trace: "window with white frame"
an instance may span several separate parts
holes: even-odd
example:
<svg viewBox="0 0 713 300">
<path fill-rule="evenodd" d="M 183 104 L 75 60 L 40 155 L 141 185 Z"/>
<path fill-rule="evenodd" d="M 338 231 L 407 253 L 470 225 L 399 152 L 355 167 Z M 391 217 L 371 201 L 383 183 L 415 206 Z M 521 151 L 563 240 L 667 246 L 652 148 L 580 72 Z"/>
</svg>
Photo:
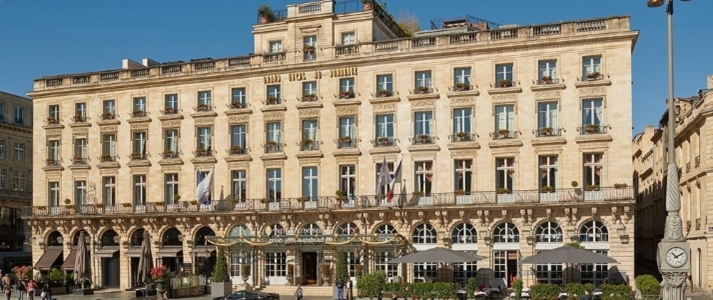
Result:
<svg viewBox="0 0 713 300">
<path fill-rule="evenodd" d="M 460 68 L 455 68 L 454 71 L 454 87 L 458 90 L 466 90 L 470 88 L 471 82 L 471 68 L 469 67 L 464 67 Z"/>
<path fill-rule="evenodd" d="M 178 101 L 178 94 L 166 94 L 164 98 L 164 112 L 167 113 L 175 113 L 177 112 L 179 108 Z"/>
<path fill-rule="evenodd" d="M 513 223 L 505 222 L 500 224 L 494 229 L 493 234 L 493 243 L 519 243 L 519 230 Z"/>
<path fill-rule="evenodd" d="M 146 97 L 134 97 L 133 100 L 133 116 L 136 117 L 141 117 L 145 115 L 147 110 L 147 104 Z"/>
<path fill-rule="evenodd" d="M 146 175 L 133 175 L 133 204 L 139 206 L 146 205 L 147 194 Z"/>
<path fill-rule="evenodd" d="M 601 56 L 587 56 L 582 58 L 582 79 L 600 79 L 602 70 L 601 65 Z"/>
<path fill-rule="evenodd" d="M 340 78 L 339 82 L 340 98 L 343 99 L 347 99 L 354 98 L 355 94 L 355 80 L 352 76 L 348 78 Z"/>
<path fill-rule="evenodd" d="M 356 116 L 340 116 L 339 119 L 339 137 L 340 139 L 339 148 L 352 148 L 355 146 L 356 138 Z"/>
<path fill-rule="evenodd" d="M 268 85 L 267 88 L 267 104 L 269 105 L 273 105 L 280 104 L 281 102 L 281 86 L 279 85 Z"/>
<path fill-rule="evenodd" d="M 252 262 L 252 254 L 249 252 L 240 253 L 242 251 L 230 252 L 230 273 L 231 277 L 242 276 L 241 270 L 243 265 L 251 266 Z"/>
<path fill-rule="evenodd" d="M 317 37 L 316 35 L 312 35 L 310 36 L 305 36 L 303 39 L 303 52 L 304 56 L 303 57 L 304 61 L 313 61 L 317 59 L 317 53 L 316 49 L 318 44 L 317 41 Z"/>
<path fill-rule="evenodd" d="M 538 62 L 538 79 L 540 84 L 545 84 L 554 83 L 557 77 L 556 60 L 544 60 Z"/>
<path fill-rule="evenodd" d="M 342 45 L 351 45 L 356 44 L 356 37 L 355 32 L 351 31 L 349 32 L 345 32 L 341 33 L 341 37 Z"/>
<path fill-rule="evenodd" d="M 603 170 L 604 163 L 603 160 L 603 153 L 585 153 L 583 156 L 583 170 L 584 176 L 583 181 L 586 188 L 591 190 L 596 189 L 602 186 Z"/>
<path fill-rule="evenodd" d="M 302 150 L 318 150 L 318 120 L 314 119 L 305 119 L 301 121 L 302 131 L 302 144 L 301 146 Z"/>
<path fill-rule="evenodd" d="M 563 243 L 563 232 L 560 226 L 556 223 L 551 221 L 547 221 L 540 224 L 537 228 L 535 232 L 535 238 L 537 243 Z"/>
<path fill-rule="evenodd" d="M 430 143 L 431 141 L 434 130 L 433 129 L 433 113 L 430 111 L 419 111 L 414 113 L 414 140 L 418 143 Z"/>
<path fill-rule="evenodd" d="M 356 165 L 342 165 L 338 168 L 340 168 L 340 183 L 339 188 L 345 193 L 347 197 L 351 198 L 355 196 L 356 190 Z"/>
<path fill-rule="evenodd" d="M 22 161 L 26 160 L 25 159 L 25 143 L 21 143 L 17 142 L 19 143 L 15 143 L 15 160 Z"/>
<path fill-rule="evenodd" d="M 281 188 L 282 190 L 281 181 L 281 169 L 267 169 L 267 193 L 268 199 L 273 201 L 281 199 Z"/>
<path fill-rule="evenodd" d="M 16 176 L 15 189 L 19 191 L 25 191 L 27 188 L 28 171 L 16 171 Z"/>
<path fill-rule="evenodd" d="M 463 222 L 453 227 L 451 234 L 451 240 L 452 244 L 473 244 L 477 243 L 477 231 L 475 227 L 469 223 Z"/>
<path fill-rule="evenodd" d="M 0 158 L 5 158 L 6 151 L 5 144 L 5 139 L 0 139 Z"/>
<path fill-rule="evenodd" d="M 425 93 L 430 91 L 432 78 L 431 73 L 431 71 L 417 71 L 414 75 L 414 81 L 415 83 L 414 90 L 418 92 L 423 92 Z"/>
<path fill-rule="evenodd" d="M 276 152 L 281 151 L 281 144 L 282 146 L 281 137 L 281 122 L 271 122 L 266 124 L 266 148 L 267 152 Z"/>
<path fill-rule="evenodd" d="M 87 188 L 86 181 L 84 180 L 78 180 L 74 182 L 74 201 L 75 205 L 80 206 L 82 206 L 86 204 L 86 196 Z"/>
<path fill-rule="evenodd" d="M 478 268 L 477 262 L 471 262 L 467 263 L 453 263 L 453 281 L 456 282 L 465 284 L 471 278 L 477 278 L 477 274 Z M 477 251 L 463 251 L 471 254 L 477 255 Z"/>
<path fill-rule="evenodd" d="M 287 275 L 286 271 L 287 267 L 286 258 L 286 252 L 271 252 L 265 252 L 265 276 L 270 277 L 283 277 Z"/>
<path fill-rule="evenodd" d="M 310 223 L 305 225 L 300 228 L 300 235 L 307 236 L 314 236 L 319 235 L 323 233 L 323 230 L 316 224 L 314 223 Z"/>
<path fill-rule="evenodd" d="M 413 263 L 413 276 L 415 282 L 430 282 L 437 278 L 437 274 L 438 264 L 436 263 Z"/>
<path fill-rule="evenodd" d="M 231 125 L 231 152 L 243 153 L 246 149 L 247 145 L 247 124 L 240 124 L 236 125 Z"/>
<path fill-rule="evenodd" d="M 511 193 L 514 187 L 515 171 L 515 159 L 511 157 L 507 157 L 505 158 L 496 158 L 496 190 L 500 193 Z"/>
<path fill-rule="evenodd" d="M 375 270 L 378 272 L 385 272 L 387 277 L 394 277 L 398 275 L 397 271 L 398 269 L 398 264 L 391 264 L 386 262 L 396 258 L 392 249 L 376 249 L 374 253 L 374 258 Z"/>
<path fill-rule="evenodd" d="M 198 134 L 197 149 L 199 150 L 203 150 L 208 153 L 212 152 L 212 128 L 210 127 L 198 127 L 197 130 Z"/>
<path fill-rule="evenodd" d="M 0 169 L 0 189 L 4 190 L 7 189 L 8 177 L 8 169 Z"/>
<path fill-rule="evenodd" d="M 377 88 L 377 92 L 379 96 L 391 96 L 393 93 L 393 75 L 389 74 L 385 74 L 381 75 L 377 75 L 376 78 Z"/>
<path fill-rule="evenodd" d="M 453 111 L 453 128 L 452 133 L 454 137 L 461 140 L 465 139 L 469 141 L 472 133 L 472 108 L 454 108 Z"/>
<path fill-rule="evenodd" d="M 102 178 L 102 200 L 104 205 L 111 207 L 116 205 L 116 181 L 115 177 L 111 176 L 106 176 Z"/>
<path fill-rule="evenodd" d="M 59 140 L 55 139 L 48 141 L 48 154 L 47 159 L 50 160 L 55 161 L 59 160 L 60 153 L 60 144 Z"/>
<path fill-rule="evenodd" d="M 279 53 L 283 52 L 282 41 L 280 40 L 276 40 L 274 41 L 270 41 L 269 44 L 269 49 L 270 53 Z"/>
<path fill-rule="evenodd" d="M 540 180 L 539 184 L 539 188 L 541 192 L 551 192 L 558 187 L 558 155 L 540 155 L 539 158 Z"/>
<path fill-rule="evenodd" d="M 133 147 L 132 151 L 132 158 L 137 159 L 142 159 L 146 157 L 147 151 L 147 133 L 144 131 L 132 132 Z"/>
<path fill-rule="evenodd" d="M 496 86 L 503 87 L 509 87 L 513 85 L 513 63 L 508 63 L 504 64 L 495 64 L 495 82 Z"/>
<path fill-rule="evenodd" d="M 582 225 L 580 229 L 580 236 L 579 241 L 580 243 L 593 242 L 608 242 L 608 229 L 605 224 L 600 221 L 592 220 Z"/>
<path fill-rule="evenodd" d="M 165 129 L 164 132 L 164 156 L 175 157 L 179 151 L 179 133 L 178 129 Z"/>
<path fill-rule="evenodd" d="M 581 283 L 587 283 L 598 284 L 602 282 L 608 278 L 608 264 L 581 264 L 580 269 Z M 605 256 L 608 256 L 608 250 L 592 250 L 594 253 Z"/>
<path fill-rule="evenodd" d="M 428 195 L 432 192 L 433 180 L 433 161 L 422 161 L 415 163 L 415 182 L 414 191 L 422 192 L 424 195 Z"/>
<path fill-rule="evenodd" d="M 48 183 L 48 206 L 51 207 L 57 207 L 59 206 L 60 188 L 59 182 L 53 181 Z"/>
<path fill-rule="evenodd" d="M 351 222 L 344 222 L 346 223 L 342 223 L 337 227 L 336 234 L 341 235 L 354 235 L 359 233 L 359 228 L 355 223 Z"/>
<path fill-rule="evenodd" d="M 377 181 L 380 176 L 381 176 L 382 163 L 377 163 L 375 164 L 376 170 L 376 175 L 375 177 Z M 389 171 L 389 178 L 393 177 L 394 167 L 394 166 L 393 162 L 387 162 L 387 168 Z M 387 195 L 389 191 L 389 185 L 388 184 L 384 185 L 379 189 L 383 190 L 381 192 L 382 195 Z M 377 186 L 378 182 L 375 182 L 375 186 Z"/>
<path fill-rule="evenodd" d="M 557 284 L 557 285 L 562 284 L 563 278 L 563 264 L 535 264 L 536 279 L 538 283 Z M 535 255 L 544 252 L 542 251 L 536 251 Z"/>
<path fill-rule="evenodd" d="M 49 107 L 48 118 L 48 122 L 53 123 L 57 122 L 60 118 L 60 106 L 58 105 L 50 105 Z"/>
<path fill-rule="evenodd" d="M 462 190 L 464 194 L 469 194 L 472 192 L 473 172 L 473 161 L 469 159 L 465 159 L 461 160 L 455 160 L 454 163 L 454 186 L 455 190 Z"/>
<path fill-rule="evenodd" d="M 381 140 L 382 138 L 386 139 L 391 144 L 394 138 L 394 115 L 390 113 L 388 114 L 380 114 L 375 116 L 376 125 L 376 129 L 375 136 L 377 140 Z"/>
<path fill-rule="evenodd" d="M 317 93 L 317 82 L 315 81 L 310 81 L 308 82 L 303 82 L 302 85 L 302 101 L 305 102 L 309 102 L 316 101 L 318 100 Z"/>
<path fill-rule="evenodd" d="M 538 102 L 538 128 L 541 134 L 546 134 L 546 132 L 552 133 L 555 128 L 558 128 L 558 103 L 555 101 L 550 101 L 546 102 Z"/>
<path fill-rule="evenodd" d="M 246 89 L 244 88 L 232 88 L 231 91 L 231 104 L 232 108 L 246 108 L 247 106 L 247 98 Z"/>
<path fill-rule="evenodd" d="M 232 177 L 231 189 L 232 199 L 237 200 L 240 202 L 245 202 L 246 198 L 247 186 L 246 170 L 235 170 L 231 171 Z"/>
<path fill-rule="evenodd" d="M 347 251 L 343 252 L 345 253 L 347 264 L 347 270 L 350 277 L 356 277 L 356 272 L 357 266 L 361 265 L 360 257 L 358 252 L 356 251 Z"/>
<path fill-rule="evenodd" d="M 86 103 L 82 103 L 76 103 L 75 106 L 75 121 L 78 122 L 84 122 L 84 121 L 86 118 Z"/>
<path fill-rule="evenodd" d="M 198 109 L 208 110 L 212 107 L 211 100 L 211 91 L 198 91 L 197 94 L 197 99 L 198 99 L 197 103 Z"/>
<path fill-rule="evenodd" d="M 318 183 L 319 179 L 317 167 L 312 166 L 308 167 L 302 167 L 302 197 L 306 198 L 312 201 L 316 201 L 319 196 L 319 188 Z"/>
<path fill-rule="evenodd" d="M 174 173 L 164 174 L 165 181 L 164 203 L 171 204 L 178 204 L 179 188 L 179 179 L 178 174 Z"/>
<path fill-rule="evenodd" d="M 495 105 L 495 124 L 496 134 L 499 134 L 504 131 L 507 131 L 509 137 L 509 133 L 516 130 L 515 121 L 515 106 L 511 104 L 505 105 Z"/>
<path fill-rule="evenodd" d="M 20 125 L 24 125 L 25 122 L 23 121 L 25 120 L 24 115 L 24 107 L 20 107 L 18 106 L 16 107 L 15 108 L 15 123 Z"/>
<path fill-rule="evenodd" d="M 415 227 L 412 238 L 412 244 L 436 244 L 438 236 L 436 230 L 430 224 L 426 223 L 422 223 Z"/>
<path fill-rule="evenodd" d="M 103 117 L 106 118 L 113 118 L 116 113 L 116 104 L 114 99 L 109 99 L 111 100 L 104 100 L 103 103 Z"/>
<path fill-rule="evenodd" d="M 112 133 L 113 134 L 103 134 L 102 137 L 102 154 L 103 158 L 112 160 L 115 158 L 116 154 L 116 135 Z"/>
<path fill-rule="evenodd" d="M 594 126 L 599 127 L 603 125 L 603 99 L 584 99 L 582 102 L 582 127 Z"/>
<path fill-rule="evenodd" d="M 74 141 L 74 156 L 75 160 L 80 160 L 77 162 L 74 163 L 86 163 L 85 159 L 87 158 L 87 139 L 85 138 L 76 138 Z"/>
</svg>

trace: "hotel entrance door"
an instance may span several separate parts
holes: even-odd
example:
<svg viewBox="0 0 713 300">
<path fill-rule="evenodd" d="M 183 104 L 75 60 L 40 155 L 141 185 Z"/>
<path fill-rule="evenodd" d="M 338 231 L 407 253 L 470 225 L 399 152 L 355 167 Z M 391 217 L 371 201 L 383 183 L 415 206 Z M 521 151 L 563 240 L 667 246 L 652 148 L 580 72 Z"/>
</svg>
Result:
<svg viewBox="0 0 713 300">
<path fill-rule="evenodd" d="M 302 252 L 302 276 L 304 285 L 312 285 L 317 284 L 317 252 Z"/>
</svg>

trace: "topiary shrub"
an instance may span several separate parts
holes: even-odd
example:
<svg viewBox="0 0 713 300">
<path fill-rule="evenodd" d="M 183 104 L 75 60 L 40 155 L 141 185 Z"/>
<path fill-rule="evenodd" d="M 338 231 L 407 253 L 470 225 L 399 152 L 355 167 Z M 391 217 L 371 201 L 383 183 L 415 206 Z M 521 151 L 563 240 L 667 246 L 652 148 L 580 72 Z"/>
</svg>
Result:
<svg viewBox="0 0 713 300">
<path fill-rule="evenodd" d="M 230 279 L 228 270 L 228 266 L 226 256 L 223 247 L 219 247 L 218 250 L 215 267 L 213 275 L 213 282 L 230 282 Z"/>
<path fill-rule="evenodd" d="M 348 280 L 349 278 L 348 270 L 346 253 L 342 250 L 339 250 L 337 257 L 336 275 L 335 280 L 338 279 Z"/>
<path fill-rule="evenodd" d="M 432 284 L 432 290 L 434 294 L 435 298 L 447 300 L 456 298 L 458 288 L 456 284 L 451 282 L 436 282 Z"/>
<path fill-rule="evenodd" d="M 478 286 L 476 278 L 469 278 L 466 284 L 466 289 L 468 297 L 469 298 L 475 298 L 475 292 L 478 288 Z"/>
<path fill-rule="evenodd" d="M 628 300 L 631 295 L 631 288 L 627 285 L 603 284 L 601 285 L 602 295 L 602 300 Z"/>
<path fill-rule="evenodd" d="M 646 274 L 647 275 L 640 275 L 635 278 L 636 284 L 637 289 L 639 290 L 641 294 L 642 300 L 656 300 L 661 292 L 661 287 L 659 282 L 654 276 Z"/>
<path fill-rule="evenodd" d="M 364 275 L 357 279 L 358 297 L 367 297 L 371 299 L 377 298 L 379 294 L 385 287 L 386 277 L 386 273 L 382 271 L 377 272 L 364 274 Z"/>
<path fill-rule="evenodd" d="M 514 287 L 515 297 L 516 300 L 520 300 L 523 288 L 523 283 L 521 279 L 517 279 L 514 283 Z"/>
<path fill-rule="evenodd" d="M 555 284 L 537 284 L 530 287 L 529 294 L 532 300 L 554 300 L 558 299 L 560 291 L 559 286 Z"/>
</svg>

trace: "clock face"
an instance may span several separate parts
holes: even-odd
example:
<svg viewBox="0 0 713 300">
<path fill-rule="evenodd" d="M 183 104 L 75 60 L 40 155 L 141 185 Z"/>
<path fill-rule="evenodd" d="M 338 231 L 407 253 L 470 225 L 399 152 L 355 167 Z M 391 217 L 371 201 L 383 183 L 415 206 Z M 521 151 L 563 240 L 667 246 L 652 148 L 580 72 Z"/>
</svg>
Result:
<svg viewBox="0 0 713 300">
<path fill-rule="evenodd" d="M 681 248 L 677 247 L 673 247 L 668 250 L 666 254 L 666 260 L 669 265 L 677 268 L 683 266 L 687 261 L 687 253 Z"/>
</svg>

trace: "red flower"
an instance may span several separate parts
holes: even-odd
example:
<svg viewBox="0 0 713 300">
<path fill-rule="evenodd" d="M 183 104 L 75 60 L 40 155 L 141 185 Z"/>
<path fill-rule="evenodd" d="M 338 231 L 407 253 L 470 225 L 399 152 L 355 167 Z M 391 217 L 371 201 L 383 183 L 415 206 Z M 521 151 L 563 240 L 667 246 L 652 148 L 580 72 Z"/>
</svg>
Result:
<svg viewBox="0 0 713 300">
<path fill-rule="evenodd" d="M 168 277 L 169 275 L 169 269 L 165 266 L 161 265 L 163 266 L 158 266 L 151 269 L 150 273 L 151 277 L 153 280 L 164 279 Z"/>
</svg>

